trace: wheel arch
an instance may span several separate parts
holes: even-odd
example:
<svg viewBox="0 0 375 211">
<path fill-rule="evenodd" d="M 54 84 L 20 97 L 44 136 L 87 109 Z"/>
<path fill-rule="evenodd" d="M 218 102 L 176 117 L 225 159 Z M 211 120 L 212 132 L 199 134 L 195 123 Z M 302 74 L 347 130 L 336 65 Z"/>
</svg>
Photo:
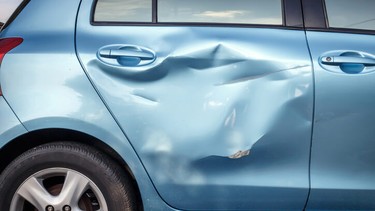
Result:
<svg viewBox="0 0 375 211">
<path fill-rule="evenodd" d="M 0 173 L 16 158 L 28 150 L 41 145 L 54 142 L 63 141 L 67 141 L 79 143 L 92 146 L 93 147 L 100 152 L 106 155 L 121 167 L 132 179 L 135 188 L 137 192 L 137 200 L 139 203 L 139 207 L 142 207 L 142 198 L 140 194 L 140 189 L 135 177 L 125 160 L 112 148 L 104 142 L 97 138 L 86 133 L 69 129 L 50 128 L 48 129 L 42 129 L 29 132 L 22 135 L 9 142 L 0 149 L 0 160 L 3 162 L 0 162 Z"/>
</svg>

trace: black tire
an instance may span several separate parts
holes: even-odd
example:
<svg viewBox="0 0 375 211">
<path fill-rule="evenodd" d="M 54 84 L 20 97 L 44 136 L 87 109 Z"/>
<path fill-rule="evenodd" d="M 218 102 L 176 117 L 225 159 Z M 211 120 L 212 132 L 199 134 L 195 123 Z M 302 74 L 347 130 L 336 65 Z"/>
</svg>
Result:
<svg viewBox="0 0 375 211">
<path fill-rule="evenodd" d="M 34 211 L 39 209 L 46 210 L 47 205 L 56 206 L 53 210 L 63 210 L 64 206 L 69 205 L 73 210 L 79 207 L 82 210 L 95 210 L 99 208 L 111 211 L 138 210 L 136 200 L 137 196 L 131 179 L 122 169 L 106 156 L 89 146 L 71 142 L 58 142 L 42 145 L 32 149 L 24 153 L 13 161 L 4 171 L 0 177 L 0 210 L 21 211 Z M 54 201 L 42 194 L 36 194 L 32 187 L 36 187 L 32 184 L 40 184 L 40 190 L 46 190 L 49 194 L 59 198 L 60 202 Z M 34 203 L 29 203 L 34 199 Z M 66 194 L 71 195 L 67 198 Z M 69 189 L 65 187 L 74 187 Z"/>
</svg>

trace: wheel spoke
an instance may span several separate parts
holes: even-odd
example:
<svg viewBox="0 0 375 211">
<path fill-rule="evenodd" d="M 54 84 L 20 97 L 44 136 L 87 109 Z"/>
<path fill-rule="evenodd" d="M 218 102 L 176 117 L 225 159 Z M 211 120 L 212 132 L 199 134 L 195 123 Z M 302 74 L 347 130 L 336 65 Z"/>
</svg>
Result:
<svg viewBox="0 0 375 211">
<path fill-rule="evenodd" d="M 53 198 L 43 186 L 35 177 L 31 177 L 33 178 L 28 179 L 20 188 L 17 192 L 18 196 L 19 195 L 34 206 L 39 210 L 44 210 L 47 205 L 53 200 Z"/>
<path fill-rule="evenodd" d="M 61 192 L 59 196 L 60 199 L 66 203 L 72 205 L 77 205 L 81 196 L 82 196 L 84 192 L 88 189 L 89 181 L 87 178 L 73 171 L 67 171 L 67 173 L 63 187 Z"/>
</svg>

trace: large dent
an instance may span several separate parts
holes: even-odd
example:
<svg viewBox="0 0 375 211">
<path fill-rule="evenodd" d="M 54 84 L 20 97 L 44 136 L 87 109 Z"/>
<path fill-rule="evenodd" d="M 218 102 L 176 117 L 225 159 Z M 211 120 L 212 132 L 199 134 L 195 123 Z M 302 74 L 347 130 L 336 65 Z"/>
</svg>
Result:
<svg viewBox="0 0 375 211">
<path fill-rule="evenodd" d="M 237 153 L 247 151 L 280 121 L 280 116 L 286 109 L 299 110 L 289 106 L 310 91 L 310 65 L 306 63 L 288 63 L 269 60 L 264 60 L 252 57 L 247 50 L 239 51 L 240 47 L 229 43 L 219 43 L 204 46 L 198 45 L 196 49 L 189 49 L 185 53 L 180 50 L 164 58 L 159 58 L 161 64 L 147 71 L 161 74 L 146 83 L 139 82 L 138 75 L 145 74 L 141 71 L 131 76 L 126 74 L 128 68 L 122 68 L 123 77 L 112 79 L 102 64 L 95 60 L 91 61 L 90 68 L 95 70 L 100 78 L 106 78 L 110 81 L 111 85 L 102 88 L 118 87 L 118 91 L 106 90 L 113 96 L 119 99 L 124 106 L 124 110 L 131 110 L 131 123 L 127 127 L 135 126 L 129 132 L 136 131 L 137 135 L 143 143 L 140 148 L 141 152 L 149 155 L 156 154 L 166 154 L 195 159 L 213 155 L 227 157 L 236 157 Z M 127 118 L 128 113 L 124 112 L 120 118 Z M 185 151 L 192 146 L 196 147 L 194 151 Z M 310 115 L 300 118 L 310 121 Z M 306 82 L 300 83 L 304 77 Z"/>
<path fill-rule="evenodd" d="M 282 40 L 274 40 L 276 36 L 272 34 L 259 38 L 262 33 L 246 34 L 240 29 L 237 34 L 228 32 L 226 38 L 208 39 L 212 35 L 201 34 L 203 30 L 176 30 L 160 28 L 153 39 L 148 39 L 139 31 L 147 29 L 132 30 L 136 39 L 126 41 L 133 44 L 141 40 L 143 46 L 151 48 L 156 40 L 160 42 L 153 50 L 158 53 L 155 63 L 147 68 L 107 67 L 94 58 L 81 55 L 86 61 L 88 72 L 119 121 L 132 143 L 160 194 L 166 202 L 179 209 L 212 209 L 211 205 L 221 199 L 222 203 L 217 208 L 231 207 L 232 198 L 241 193 L 254 197 L 249 203 L 241 203 L 238 207 L 244 209 L 260 206 L 263 195 L 256 195 L 253 191 L 259 186 L 268 186 L 276 199 L 283 196 L 286 187 L 301 189 L 290 194 L 289 199 L 299 197 L 303 198 L 308 186 L 308 156 L 310 143 L 312 112 L 312 71 L 307 49 L 293 49 Z M 287 31 L 278 31 L 291 40 L 304 46 L 305 42 L 303 32 L 297 38 Z M 260 42 L 248 41 L 252 35 Z M 181 37 L 181 41 L 173 40 L 172 36 Z M 285 199 L 286 206 L 295 203 Z M 235 193 L 236 187 L 241 188 L 241 192 Z M 275 202 L 275 210 L 281 205 Z M 175 200 L 182 197 L 187 200 Z M 293 169 L 293 174 L 286 169 Z M 219 31 L 226 29 L 211 29 Z M 228 197 L 228 193 L 235 194 Z"/>
</svg>

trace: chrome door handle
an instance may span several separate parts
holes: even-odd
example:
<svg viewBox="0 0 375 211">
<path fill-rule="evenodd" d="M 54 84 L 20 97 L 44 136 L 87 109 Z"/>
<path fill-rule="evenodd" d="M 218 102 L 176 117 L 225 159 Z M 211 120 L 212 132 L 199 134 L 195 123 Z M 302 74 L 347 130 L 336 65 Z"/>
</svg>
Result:
<svg viewBox="0 0 375 211">
<path fill-rule="evenodd" d="M 334 51 L 325 52 L 319 59 L 319 63 L 322 68 L 328 71 L 337 73 L 352 74 L 364 74 L 372 72 L 375 72 L 375 56 L 366 52 L 355 51 L 341 50 L 336 50 Z"/>
<path fill-rule="evenodd" d="M 137 58 L 141 59 L 142 60 L 153 60 L 155 56 L 152 53 L 138 50 L 120 49 L 102 49 L 101 51 L 100 49 L 99 55 L 104 58 L 111 58 L 116 59 L 120 57 Z"/>
<path fill-rule="evenodd" d="M 367 66 L 375 66 L 375 59 L 362 57 L 348 56 L 326 56 L 322 57 L 322 63 L 328 65 L 333 65 L 350 64 L 361 64 Z"/>
<path fill-rule="evenodd" d="M 139 72 L 144 69 L 150 68 L 152 64 L 156 64 L 157 56 L 155 52 L 150 49 L 140 46 L 125 44 L 116 44 L 104 46 L 97 51 L 97 57 L 100 62 L 108 66 L 116 68 L 120 68 L 129 70 L 129 68 Z"/>
</svg>

